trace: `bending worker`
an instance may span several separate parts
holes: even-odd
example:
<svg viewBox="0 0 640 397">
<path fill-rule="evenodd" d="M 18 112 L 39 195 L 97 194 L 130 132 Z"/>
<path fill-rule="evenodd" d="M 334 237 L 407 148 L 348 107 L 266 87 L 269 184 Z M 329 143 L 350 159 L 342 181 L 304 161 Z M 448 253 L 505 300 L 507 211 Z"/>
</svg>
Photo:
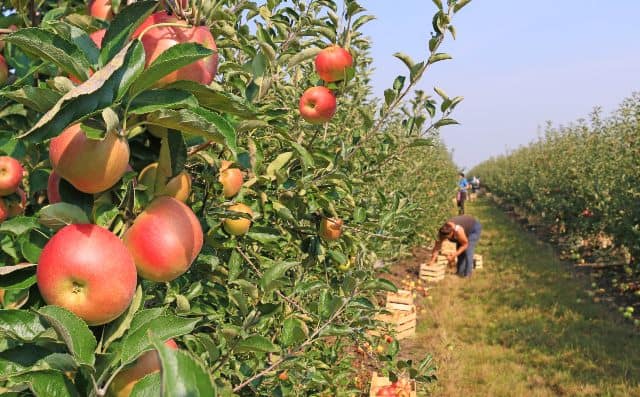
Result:
<svg viewBox="0 0 640 397">
<path fill-rule="evenodd" d="M 469 215 L 459 215 L 450 219 L 439 229 L 438 238 L 433 249 L 429 265 L 435 264 L 439 252 L 445 239 L 456 243 L 456 252 L 448 255 L 447 259 L 451 262 L 457 258 L 457 274 L 463 277 L 467 277 L 471 276 L 473 268 L 473 261 L 474 251 L 480 237 L 481 231 L 481 224 L 473 217 Z"/>
</svg>

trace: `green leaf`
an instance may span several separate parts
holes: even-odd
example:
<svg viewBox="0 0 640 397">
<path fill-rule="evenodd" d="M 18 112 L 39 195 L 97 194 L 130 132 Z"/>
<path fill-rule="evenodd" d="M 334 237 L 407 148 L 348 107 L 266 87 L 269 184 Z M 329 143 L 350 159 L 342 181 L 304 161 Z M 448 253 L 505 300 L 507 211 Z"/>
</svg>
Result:
<svg viewBox="0 0 640 397">
<path fill-rule="evenodd" d="M 162 384 L 162 391 L 164 396 L 179 397 L 202 396 L 212 396 L 216 395 L 212 380 L 209 373 L 201 362 L 186 351 L 173 349 L 165 345 L 163 340 L 153 335 L 153 344 L 158 352 L 162 368 L 161 374 Z"/>
<path fill-rule="evenodd" d="M 418 147 L 431 146 L 435 146 L 435 143 L 433 139 L 427 138 L 416 138 L 410 143 L 409 147 Z"/>
<path fill-rule="evenodd" d="M 152 113 L 147 116 L 147 120 L 149 123 L 180 131 L 186 134 L 191 135 L 200 136 L 217 143 L 224 144 L 235 154 L 237 152 L 236 135 L 232 125 L 225 119 L 221 116 L 213 112 L 203 108 L 192 108 L 179 110 L 163 109 Z"/>
<path fill-rule="evenodd" d="M 139 95 L 130 103 L 129 110 L 129 114 L 144 114 L 153 112 L 162 109 L 175 109 L 197 107 L 198 103 L 197 99 L 190 93 L 182 90 L 174 89 L 157 89 L 155 90 L 149 90 L 145 91 Z"/>
<path fill-rule="evenodd" d="M 323 337 L 336 336 L 348 336 L 354 334 L 354 328 L 344 325 L 331 324 L 323 330 L 319 335 Z"/>
<path fill-rule="evenodd" d="M 452 125 L 459 124 L 456 120 L 449 118 L 445 118 L 441 119 L 432 126 L 435 128 L 439 128 L 448 125 Z"/>
<path fill-rule="evenodd" d="M 31 217 L 22 216 L 18 216 L 7 220 L 0 224 L 0 232 L 6 232 L 11 233 L 18 236 L 26 233 L 34 229 L 38 229 L 38 224 L 35 219 Z"/>
<path fill-rule="evenodd" d="M 245 119 L 255 118 L 256 111 L 252 105 L 242 98 L 232 94 L 217 90 L 193 81 L 178 81 L 164 88 L 170 88 L 183 90 L 189 92 L 195 96 L 201 106 L 218 111 L 224 114 L 229 114 L 239 116 Z"/>
<path fill-rule="evenodd" d="M 270 352 L 278 352 L 280 351 L 279 347 L 274 344 L 268 339 L 263 336 L 255 334 L 248 337 L 237 343 L 235 347 L 234 351 L 238 353 L 255 352 L 267 353 Z"/>
<path fill-rule="evenodd" d="M 83 53 L 90 64 L 95 65 L 98 63 L 98 59 L 100 52 L 93 41 L 85 31 L 68 23 L 58 20 L 54 20 L 42 25 L 52 29 L 66 40 L 76 45 Z"/>
<path fill-rule="evenodd" d="M 405 78 L 404 76 L 397 76 L 393 84 L 393 89 L 396 93 L 400 93 L 400 92 L 404 86 Z"/>
<path fill-rule="evenodd" d="M 32 139 L 36 141 L 57 135 L 70 124 L 93 113 L 109 107 L 125 93 L 133 80 L 144 69 L 144 51 L 140 42 L 136 41 L 126 47 L 105 66 L 94 74 L 86 81 L 71 90 L 61 97 L 59 101 L 28 131 L 19 137 L 30 135 Z"/>
<path fill-rule="evenodd" d="M 456 13 L 471 2 L 471 0 L 460 0 L 455 4 L 454 9 L 454 13 Z"/>
<path fill-rule="evenodd" d="M 35 264 L 21 264 L 23 265 L 7 266 L 0 267 L 0 288 L 8 290 L 16 289 L 20 290 L 27 289 L 36 283 Z"/>
<path fill-rule="evenodd" d="M 110 23 L 103 40 L 103 45 L 100 57 L 100 64 L 104 65 L 123 49 L 125 45 L 130 39 L 136 28 L 153 12 L 157 5 L 157 1 L 138 1 L 126 7 L 120 11 Z"/>
<path fill-rule="evenodd" d="M 293 152 L 285 152 L 280 154 L 267 166 L 266 175 L 275 178 L 276 172 L 285 166 L 293 156 Z"/>
<path fill-rule="evenodd" d="M 75 205 L 63 202 L 58 202 L 60 203 L 51 204 L 44 207 L 38 212 L 38 222 L 44 226 L 56 230 L 70 224 L 89 224 L 90 221 L 85 212 L 79 207 Z"/>
<path fill-rule="evenodd" d="M 32 341 L 45 331 L 46 329 L 39 316 L 34 313 L 22 310 L 0 310 L 0 335 L 4 338 L 14 339 L 26 342 Z"/>
<path fill-rule="evenodd" d="M 159 372 L 155 372 L 144 376 L 140 381 L 136 382 L 133 388 L 129 397 L 156 397 L 161 396 L 161 392 L 162 382 L 161 377 Z"/>
<path fill-rule="evenodd" d="M 299 262 L 281 262 L 271 267 L 266 270 L 261 278 L 259 283 L 264 291 L 270 291 L 276 281 L 284 276 L 287 271 L 295 266 L 299 265 Z"/>
<path fill-rule="evenodd" d="M 291 145 L 295 148 L 299 155 L 301 160 L 304 167 L 307 168 L 313 167 L 315 163 L 312 155 L 308 152 L 306 148 L 296 142 L 291 142 Z"/>
<path fill-rule="evenodd" d="M 107 349 L 111 344 L 113 342 L 117 340 L 123 336 L 129 328 L 136 313 L 142 305 L 143 301 L 143 293 L 141 285 L 138 285 L 135 294 L 131 303 L 125 312 L 122 314 L 115 320 L 107 325 L 104 332 L 103 342 L 103 349 Z"/>
<path fill-rule="evenodd" d="M 79 396 L 79 394 L 69 379 L 61 372 L 57 371 L 48 370 L 46 371 L 42 371 L 32 372 L 12 378 L 12 381 L 18 384 L 27 383 L 30 389 L 36 397 L 74 397 Z"/>
<path fill-rule="evenodd" d="M 390 281 L 382 278 L 371 280 L 364 283 L 362 287 L 363 290 L 373 290 L 382 291 L 397 292 L 398 288 Z"/>
<path fill-rule="evenodd" d="M 127 363 L 131 362 L 141 354 L 146 351 L 151 349 L 152 347 L 148 337 L 148 332 L 151 332 L 163 341 L 192 332 L 199 319 L 197 318 L 184 318 L 172 315 L 162 315 L 142 324 L 136 329 L 129 332 L 120 347 L 121 358 L 123 363 Z"/>
<path fill-rule="evenodd" d="M 300 344 L 308 338 L 309 332 L 307 325 L 299 319 L 294 317 L 291 317 L 284 320 L 283 325 L 282 331 L 280 337 L 280 341 L 284 346 L 288 347 Z"/>
<path fill-rule="evenodd" d="M 392 89 L 386 89 L 384 92 L 385 102 L 386 106 L 390 106 L 393 102 L 396 97 L 396 92 Z"/>
<path fill-rule="evenodd" d="M 395 53 L 394 56 L 400 60 L 406 65 L 409 70 L 413 69 L 415 65 L 415 63 L 412 58 L 409 55 L 399 52 Z"/>
<path fill-rule="evenodd" d="M 63 339 L 69 350 L 79 364 L 91 366 L 95 363 L 95 351 L 97 346 L 97 342 L 94 335 L 83 320 L 71 312 L 61 307 L 55 306 L 46 306 L 39 309 L 38 312 L 56 331 L 59 337 Z"/>
<path fill-rule="evenodd" d="M 436 5 L 439 10 L 443 10 L 443 7 L 442 0 L 432 0 L 435 5 Z"/>
<path fill-rule="evenodd" d="M 447 94 L 441 89 L 437 87 L 434 87 L 434 91 L 444 100 L 448 100 L 449 98 Z"/>
<path fill-rule="evenodd" d="M 431 64 L 441 61 L 451 59 L 453 58 L 448 54 L 444 53 L 437 53 L 429 57 L 428 63 Z"/>
<path fill-rule="evenodd" d="M 169 74 L 183 67 L 201 59 L 212 55 L 214 51 L 196 43 L 180 43 L 169 48 L 160 54 L 147 68 L 140 76 L 133 85 L 131 89 L 133 96 L 158 83 L 159 80 Z"/>
<path fill-rule="evenodd" d="M 91 65 L 81 50 L 74 44 L 51 32 L 38 28 L 22 28 L 15 32 L 4 36 L 3 40 L 16 46 L 26 53 L 54 64 L 67 73 L 75 76 L 83 80 L 88 79 L 88 72 Z"/>
<path fill-rule="evenodd" d="M 369 22 L 376 19 L 376 17 L 372 15 L 363 15 L 356 19 L 353 23 L 351 29 L 354 31 L 358 30 L 360 27 Z"/>
<path fill-rule="evenodd" d="M 288 60 L 288 66 L 293 67 L 307 60 L 315 57 L 321 50 L 321 48 L 315 47 L 310 47 L 298 52 Z"/>
<path fill-rule="evenodd" d="M 6 97 L 22 104 L 38 112 L 44 113 L 45 112 L 55 105 L 56 102 L 60 99 L 61 95 L 60 93 L 50 89 L 37 87 L 25 86 L 18 90 L 2 93 L 2 95 Z"/>
</svg>

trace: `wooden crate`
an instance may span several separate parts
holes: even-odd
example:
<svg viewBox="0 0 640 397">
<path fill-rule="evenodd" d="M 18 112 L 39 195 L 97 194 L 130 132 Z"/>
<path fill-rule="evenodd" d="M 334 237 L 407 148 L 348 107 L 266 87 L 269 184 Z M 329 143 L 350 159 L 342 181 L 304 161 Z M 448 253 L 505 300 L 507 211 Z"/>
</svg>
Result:
<svg viewBox="0 0 640 397">
<path fill-rule="evenodd" d="M 426 281 L 437 282 L 443 280 L 445 276 L 447 267 L 447 262 L 443 263 L 438 263 L 433 266 L 429 266 L 428 264 L 424 263 L 420 266 L 420 270 L 419 277 Z"/>
<path fill-rule="evenodd" d="M 474 254 L 473 258 L 474 264 L 474 268 L 477 269 L 482 269 L 483 267 L 483 258 L 481 255 L 475 254 Z"/>
<path fill-rule="evenodd" d="M 378 390 L 382 387 L 390 385 L 392 383 L 388 377 L 378 376 L 377 372 L 373 371 L 371 379 L 371 385 L 370 390 L 369 397 L 377 397 Z M 409 397 L 417 397 L 416 384 L 414 380 L 409 380 L 409 382 L 411 389 Z"/>
<path fill-rule="evenodd" d="M 448 240 L 444 240 L 441 247 L 440 254 L 446 256 L 446 255 L 451 253 L 455 253 L 457 249 L 456 247 L 456 243 L 452 242 Z"/>
<path fill-rule="evenodd" d="M 398 290 L 397 293 L 388 292 L 386 300 L 386 309 L 394 310 L 411 311 L 414 304 L 414 300 L 412 291 L 406 290 Z"/>
<path fill-rule="evenodd" d="M 411 305 L 411 310 L 388 310 L 390 314 L 381 313 L 376 316 L 376 320 L 390 324 L 392 329 L 396 334 L 396 339 L 403 339 L 415 335 L 416 319 L 417 318 L 415 305 Z"/>
</svg>

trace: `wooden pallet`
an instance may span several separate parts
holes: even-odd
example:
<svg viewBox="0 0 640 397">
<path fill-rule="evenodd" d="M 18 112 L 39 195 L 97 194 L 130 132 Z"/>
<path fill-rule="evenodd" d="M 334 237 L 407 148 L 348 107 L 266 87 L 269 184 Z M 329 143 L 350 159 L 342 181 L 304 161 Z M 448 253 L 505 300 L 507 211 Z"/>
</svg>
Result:
<svg viewBox="0 0 640 397">
<path fill-rule="evenodd" d="M 477 269 L 482 269 L 483 267 L 483 258 L 481 255 L 475 254 L 474 254 L 473 258 L 474 264 L 474 268 Z"/>
<path fill-rule="evenodd" d="M 387 314 L 383 313 L 379 314 L 375 317 L 376 320 L 384 322 L 391 325 L 392 330 L 395 331 L 396 339 L 400 340 L 415 335 L 416 319 L 417 318 L 415 305 L 411 305 L 411 310 L 387 310 L 391 313 Z"/>
<path fill-rule="evenodd" d="M 424 263 L 420 266 L 420 270 L 419 277 L 425 281 L 436 282 L 443 280 L 445 277 L 448 262 L 445 261 L 445 263 L 438 263 L 433 266 L 429 266 L 428 264 Z"/>
<path fill-rule="evenodd" d="M 372 372 L 370 392 L 368 397 L 376 397 L 379 389 L 385 386 L 391 385 L 392 383 L 388 377 L 378 376 L 377 372 Z M 411 388 L 410 392 L 409 397 L 417 397 L 416 384 L 414 380 L 408 380 Z"/>
<path fill-rule="evenodd" d="M 386 309 L 392 310 L 411 311 L 414 304 L 414 300 L 412 291 L 406 290 L 399 290 L 395 293 L 389 292 L 388 291 L 386 301 Z"/>
</svg>

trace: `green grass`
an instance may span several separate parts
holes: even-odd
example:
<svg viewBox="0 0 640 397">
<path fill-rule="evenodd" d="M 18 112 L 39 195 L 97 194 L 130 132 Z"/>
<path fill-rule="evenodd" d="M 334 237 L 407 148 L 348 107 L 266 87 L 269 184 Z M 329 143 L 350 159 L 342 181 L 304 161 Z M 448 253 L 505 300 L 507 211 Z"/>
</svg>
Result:
<svg viewBox="0 0 640 397">
<path fill-rule="evenodd" d="M 450 276 L 431 290 L 432 300 L 422 299 L 418 305 L 425 307 L 420 316 L 417 336 L 403 343 L 404 356 L 419 357 L 432 352 L 438 364 L 439 381 L 431 390 L 434 396 L 640 396 L 640 333 L 629 324 L 619 320 L 619 315 L 603 304 L 593 303 L 586 293 L 589 279 L 572 273 L 569 267 L 559 261 L 553 249 L 522 229 L 503 213 L 485 201 L 470 203 L 467 212 L 480 219 L 483 229 L 477 252 L 484 256 L 484 269 L 475 271 L 471 280 Z"/>
</svg>

